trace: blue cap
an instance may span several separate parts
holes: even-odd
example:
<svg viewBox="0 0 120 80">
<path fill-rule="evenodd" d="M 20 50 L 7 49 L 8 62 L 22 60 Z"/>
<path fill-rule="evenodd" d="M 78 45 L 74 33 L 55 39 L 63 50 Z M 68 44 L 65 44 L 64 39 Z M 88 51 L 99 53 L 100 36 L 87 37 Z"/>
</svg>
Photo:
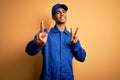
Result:
<svg viewBox="0 0 120 80">
<path fill-rule="evenodd" d="M 64 4 L 58 4 L 60 3 L 56 4 L 52 7 L 52 15 L 53 17 L 57 9 L 61 7 L 62 8 L 67 11 L 68 9 L 68 7 Z"/>
</svg>

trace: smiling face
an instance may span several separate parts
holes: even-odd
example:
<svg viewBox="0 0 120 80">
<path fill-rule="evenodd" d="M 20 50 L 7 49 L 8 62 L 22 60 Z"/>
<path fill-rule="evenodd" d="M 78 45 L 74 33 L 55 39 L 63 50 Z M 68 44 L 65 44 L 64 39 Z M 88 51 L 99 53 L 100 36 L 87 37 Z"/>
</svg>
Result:
<svg viewBox="0 0 120 80">
<path fill-rule="evenodd" d="M 60 7 L 60 9 L 59 7 L 56 12 L 52 17 L 54 21 L 55 19 L 56 24 L 65 24 L 67 20 L 67 14 L 66 16 L 67 11 Z"/>
</svg>

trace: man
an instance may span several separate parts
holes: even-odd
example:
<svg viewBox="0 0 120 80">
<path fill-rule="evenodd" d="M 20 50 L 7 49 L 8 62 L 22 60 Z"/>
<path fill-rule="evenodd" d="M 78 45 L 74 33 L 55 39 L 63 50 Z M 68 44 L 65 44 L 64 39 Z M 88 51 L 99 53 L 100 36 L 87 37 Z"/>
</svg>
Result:
<svg viewBox="0 0 120 80">
<path fill-rule="evenodd" d="M 74 56 L 75 58 L 75 59 L 81 62 L 83 62 L 85 60 L 86 54 L 85 50 L 81 47 L 80 42 L 76 36 L 78 29 L 77 27 L 74 34 L 73 34 L 71 28 L 71 33 L 68 31 L 67 31 L 65 23 L 66 23 L 67 17 L 67 13 L 68 7 L 64 4 L 57 4 L 52 7 L 52 17 L 55 22 L 55 26 L 53 28 L 49 27 L 49 29 L 45 30 L 44 29 L 44 23 L 45 22 L 41 21 L 41 31 L 37 34 L 33 40 L 29 42 L 26 48 L 26 52 L 30 55 L 34 55 L 41 51 L 42 49 L 43 61 L 43 66 L 40 78 L 40 80 L 74 80 L 74 78 L 72 66 L 72 60 Z"/>
</svg>

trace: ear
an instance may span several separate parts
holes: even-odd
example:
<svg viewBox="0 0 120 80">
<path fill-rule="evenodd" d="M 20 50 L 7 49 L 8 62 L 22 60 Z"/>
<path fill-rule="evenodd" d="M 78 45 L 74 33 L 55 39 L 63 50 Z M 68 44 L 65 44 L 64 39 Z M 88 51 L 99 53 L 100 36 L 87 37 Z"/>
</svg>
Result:
<svg viewBox="0 0 120 80">
<path fill-rule="evenodd" d="M 54 16 L 52 16 L 52 19 L 55 20 Z"/>
</svg>

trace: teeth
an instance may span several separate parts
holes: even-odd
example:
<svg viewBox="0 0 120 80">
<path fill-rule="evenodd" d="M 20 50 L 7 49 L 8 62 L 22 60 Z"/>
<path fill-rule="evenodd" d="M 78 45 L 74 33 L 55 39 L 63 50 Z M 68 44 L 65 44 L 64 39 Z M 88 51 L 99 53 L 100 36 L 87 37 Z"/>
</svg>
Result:
<svg viewBox="0 0 120 80">
<path fill-rule="evenodd" d="M 61 17 L 61 19 L 66 19 L 63 17 Z"/>
</svg>

